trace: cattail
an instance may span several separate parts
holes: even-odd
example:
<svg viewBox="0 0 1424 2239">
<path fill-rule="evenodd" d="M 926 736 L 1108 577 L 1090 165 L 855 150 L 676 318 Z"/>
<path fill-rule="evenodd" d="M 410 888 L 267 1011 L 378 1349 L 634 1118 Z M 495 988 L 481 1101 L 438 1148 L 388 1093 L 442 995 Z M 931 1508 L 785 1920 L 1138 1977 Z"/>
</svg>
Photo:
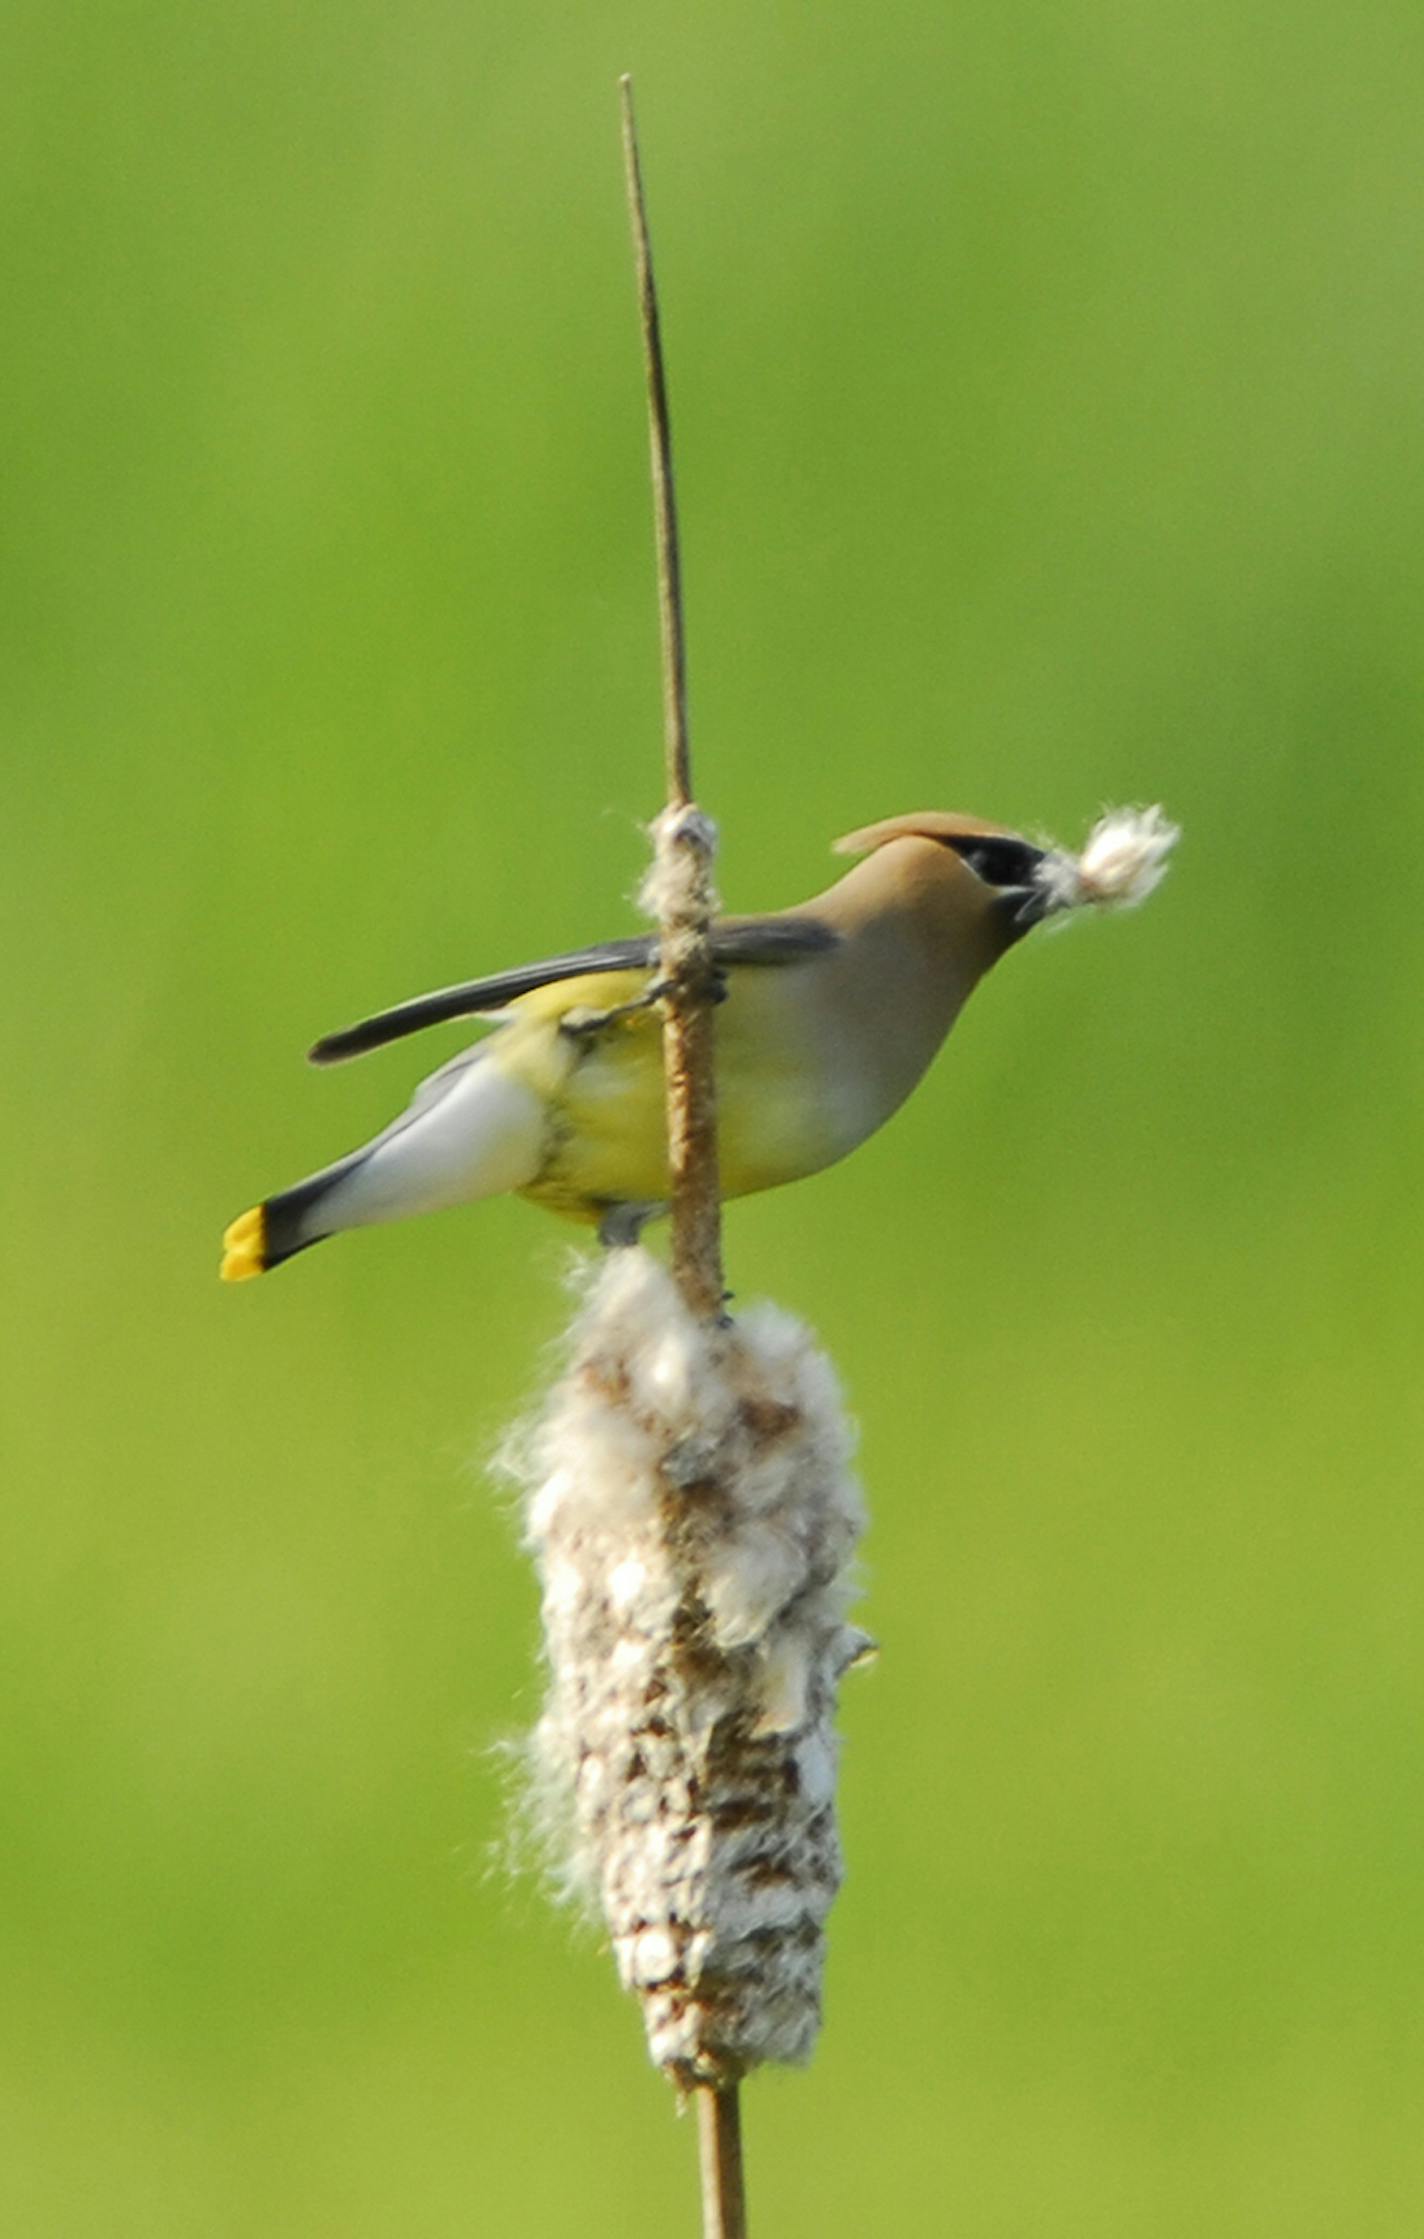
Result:
<svg viewBox="0 0 1424 2239">
<path fill-rule="evenodd" d="M 826 1919 L 841 1878 L 833 1720 L 839 1676 L 869 1645 L 845 1620 L 863 1508 L 851 1467 L 852 1439 L 830 1365 L 795 1318 L 766 1305 L 722 1327 L 691 1315 L 667 1270 L 640 1248 L 613 1252 L 590 1282 L 572 1332 L 570 1362 L 523 1446 L 527 1533 L 541 1575 L 549 1692 L 534 1751 L 541 1798 L 564 1819 L 567 1876 L 602 1908 L 623 1983 L 640 1997 L 652 2059 L 682 2088 L 731 2085 L 760 2063 L 807 2060 L 819 2030 Z"/>
</svg>

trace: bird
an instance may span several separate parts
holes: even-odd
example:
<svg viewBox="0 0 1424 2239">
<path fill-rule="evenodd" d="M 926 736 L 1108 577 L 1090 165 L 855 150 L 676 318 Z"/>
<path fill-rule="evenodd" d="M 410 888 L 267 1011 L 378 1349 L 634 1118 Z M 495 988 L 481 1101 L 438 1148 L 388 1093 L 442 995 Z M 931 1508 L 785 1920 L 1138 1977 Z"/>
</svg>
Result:
<svg viewBox="0 0 1424 2239">
<path fill-rule="evenodd" d="M 893 816 L 849 834 L 834 846 L 857 861 L 827 891 L 775 914 L 717 919 L 711 932 L 717 991 L 715 1046 L 721 1195 L 734 1198 L 811 1176 L 849 1154 L 890 1119 L 923 1077 L 980 979 L 1039 923 L 1073 908 L 1137 903 L 1158 884 L 1178 832 L 1158 807 L 1105 813 L 1078 856 L 977 817 L 933 810 Z M 320 1039 L 308 1054 L 315 1065 L 335 1064 L 452 1019 L 478 1019 L 495 1030 L 422 1081 L 407 1109 L 369 1143 L 245 1212 L 226 1229 L 220 1275 L 233 1283 L 260 1275 L 335 1234 L 511 1192 L 595 1229 L 609 1247 L 635 1242 L 646 1221 L 667 1209 L 669 1192 L 656 933 L 615 940 L 414 998 Z"/>
</svg>

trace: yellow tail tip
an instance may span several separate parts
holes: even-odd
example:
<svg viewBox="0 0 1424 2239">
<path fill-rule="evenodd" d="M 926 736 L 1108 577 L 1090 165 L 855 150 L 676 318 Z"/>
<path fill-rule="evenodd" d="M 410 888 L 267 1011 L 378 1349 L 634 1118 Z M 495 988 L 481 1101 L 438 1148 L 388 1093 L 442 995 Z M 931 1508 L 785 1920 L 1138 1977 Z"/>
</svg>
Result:
<svg viewBox="0 0 1424 2239">
<path fill-rule="evenodd" d="M 223 1236 L 224 1254 L 219 1271 L 221 1280 L 231 1282 L 243 1281 L 262 1274 L 265 1268 L 265 1220 L 263 1207 L 259 1206 L 246 1211 L 227 1228 Z"/>
</svg>

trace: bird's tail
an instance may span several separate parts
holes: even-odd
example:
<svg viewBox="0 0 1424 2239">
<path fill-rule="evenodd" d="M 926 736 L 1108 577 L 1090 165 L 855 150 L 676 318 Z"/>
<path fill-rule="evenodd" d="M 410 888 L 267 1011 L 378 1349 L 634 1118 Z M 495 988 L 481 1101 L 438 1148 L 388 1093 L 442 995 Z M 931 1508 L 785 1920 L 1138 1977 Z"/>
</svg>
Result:
<svg viewBox="0 0 1424 2239">
<path fill-rule="evenodd" d="M 240 1215 L 224 1232 L 220 1276 L 223 1281 L 242 1282 L 270 1270 L 346 1225 L 336 1219 L 326 1226 L 321 1219 L 322 1204 L 337 1184 L 351 1173 L 366 1154 L 357 1152 L 315 1175 L 276 1194 Z"/>
<path fill-rule="evenodd" d="M 346 1229 L 393 1221 L 529 1186 L 543 1159 L 547 1124 L 542 1096 L 506 1070 L 485 1045 L 457 1057 L 422 1084 L 408 1110 L 369 1144 L 246 1212 L 226 1230 L 220 1273 L 225 1280 L 240 1281 L 270 1270 L 316 1242 Z"/>
</svg>

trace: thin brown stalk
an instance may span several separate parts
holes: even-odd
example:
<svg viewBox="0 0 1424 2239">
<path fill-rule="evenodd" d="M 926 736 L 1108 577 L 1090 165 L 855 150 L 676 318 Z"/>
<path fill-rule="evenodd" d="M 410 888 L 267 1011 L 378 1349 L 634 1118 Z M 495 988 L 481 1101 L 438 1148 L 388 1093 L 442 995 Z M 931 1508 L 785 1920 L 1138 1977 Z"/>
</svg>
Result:
<svg viewBox="0 0 1424 2239">
<path fill-rule="evenodd" d="M 670 988 L 665 1003 L 664 1048 L 675 1277 L 691 1311 L 705 1321 L 720 1317 L 724 1297 L 714 1062 L 715 971 L 711 941 L 711 829 L 695 813 L 687 716 L 685 640 L 671 426 L 657 293 L 645 205 L 631 77 L 620 80 L 623 142 L 646 371 L 662 659 L 667 818 L 659 844 L 664 864 L 680 850 L 683 876 L 662 881 L 661 968 Z M 697 2092 L 704 2239 L 747 2239 L 738 2090 L 701 2086 Z"/>
<path fill-rule="evenodd" d="M 663 673 L 665 754 L 668 807 L 660 853 L 680 861 L 678 905 L 670 907 L 672 880 L 664 881 L 661 966 L 668 985 L 664 1033 L 674 1274 L 691 1309 L 702 1319 L 719 1316 L 724 1298 L 713 1054 L 716 978 L 711 949 L 710 831 L 694 808 L 686 704 L 686 666 L 671 428 L 655 280 L 643 192 L 631 77 L 620 79 L 624 154 L 646 366 Z"/>
<path fill-rule="evenodd" d="M 646 215 L 631 77 L 625 74 L 620 80 L 624 156 L 648 386 L 649 428 L 663 662 L 665 755 L 668 802 L 672 808 L 689 806 L 693 800 L 686 704 L 686 671 L 680 563 L 670 415 L 661 342 L 658 298 Z"/>
<path fill-rule="evenodd" d="M 702 2178 L 704 2239 L 746 2239 L 747 2231 L 739 2097 L 736 2086 L 719 2089 L 710 2085 L 699 2087 L 696 2094 Z"/>
</svg>

